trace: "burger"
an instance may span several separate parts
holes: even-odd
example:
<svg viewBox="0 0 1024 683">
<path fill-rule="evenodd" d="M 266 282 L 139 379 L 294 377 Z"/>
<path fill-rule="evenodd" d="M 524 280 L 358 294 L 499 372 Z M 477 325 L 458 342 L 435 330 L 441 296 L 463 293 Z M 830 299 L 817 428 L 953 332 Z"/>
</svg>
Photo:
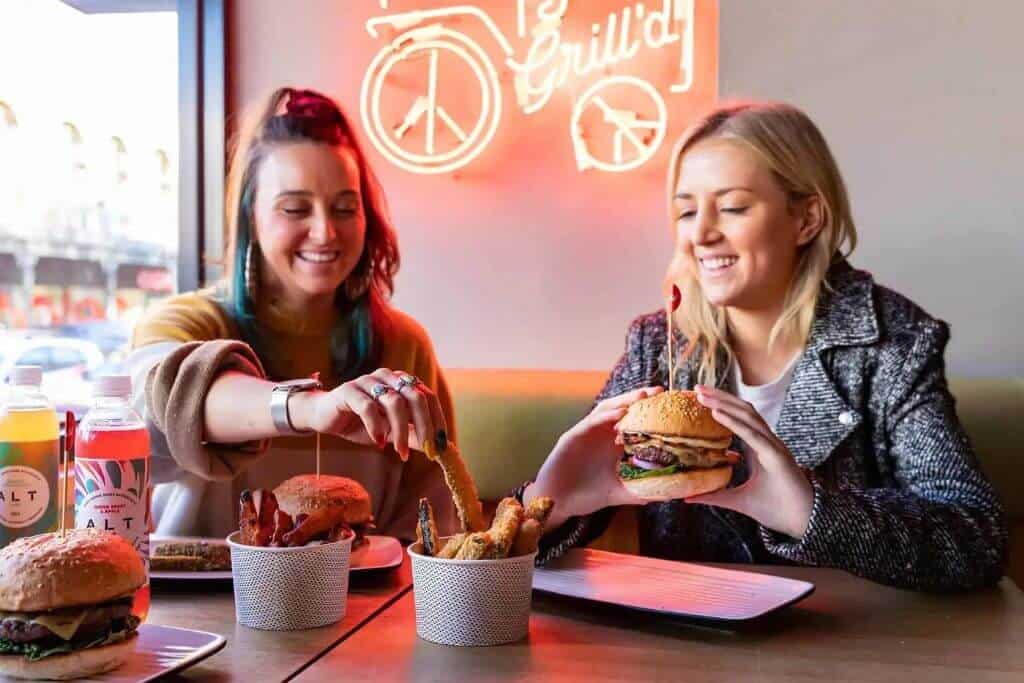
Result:
<svg viewBox="0 0 1024 683">
<path fill-rule="evenodd" d="M 291 517 L 294 522 L 293 534 L 304 528 L 308 528 L 309 532 L 300 535 L 301 544 L 318 539 L 319 534 L 313 530 L 324 528 L 324 536 L 332 538 L 338 537 L 338 530 L 350 530 L 354 536 L 352 550 L 366 543 L 366 534 L 373 524 L 373 519 L 370 495 L 359 482 L 342 476 L 306 474 L 293 477 L 281 483 L 273 492 L 280 509 Z M 289 539 L 286 533 L 285 544 L 290 546 Z"/>
<path fill-rule="evenodd" d="M 139 554 L 130 543 L 114 533 L 88 529 L 40 535 L 19 539 L 0 550 L 0 676 L 28 679 L 51 679 L 64 680 L 99 674 L 120 667 L 135 651 L 139 619 L 131 614 L 134 592 L 146 583 L 146 572 Z"/>
<path fill-rule="evenodd" d="M 740 457 L 729 449 L 733 433 L 714 419 L 710 410 L 700 403 L 694 391 L 667 391 L 633 403 L 617 426 L 624 444 L 624 456 L 619 466 L 619 477 L 631 492 L 649 501 L 662 501 L 688 497 L 724 488 L 731 479 L 733 466 Z"/>
</svg>

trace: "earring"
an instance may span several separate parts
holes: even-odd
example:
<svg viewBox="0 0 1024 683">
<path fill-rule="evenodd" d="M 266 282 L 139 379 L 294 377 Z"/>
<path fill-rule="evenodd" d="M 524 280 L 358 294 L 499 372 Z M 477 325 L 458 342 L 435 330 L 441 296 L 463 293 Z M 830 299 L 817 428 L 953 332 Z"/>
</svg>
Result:
<svg viewBox="0 0 1024 683">
<path fill-rule="evenodd" d="M 244 275 L 246 295 L 251 302 L 255 304 L 258 294 L 258 281 L 259 277 L 258 270 L 258 247 L 255 242 L 250 242 L 247 248 L 246 253 Z"/>
</svg>

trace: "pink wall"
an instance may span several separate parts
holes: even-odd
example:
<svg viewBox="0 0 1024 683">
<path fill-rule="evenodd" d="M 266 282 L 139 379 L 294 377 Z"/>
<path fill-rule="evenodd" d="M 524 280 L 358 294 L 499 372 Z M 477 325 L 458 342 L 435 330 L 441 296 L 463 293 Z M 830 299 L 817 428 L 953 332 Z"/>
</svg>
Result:
<svg viewBox="0 0 1024 683">
<path fill-rule="evenodd" d="M 658 154 L 640 169 L 625 173 L 577 172 L 569 133 L 571 94 L 589 86 L 599 74 L 573 79 L 538 113 L 526 116 L 516 105 L 510 69 L 500 68 L 504 106 L 495 140 L 474 163 L 453 175 L 416 175 L 394 166 L 373 150 L 369 153 L 386 191 L 400 239 L 403 263 L 397 282 L 396 305 L 419 319 L 430 331 L 442 363 L 454 367 L 534 367 L 572 369 L 609 369 L 621 352 L 626 325 L 634 316 L 659 306 L 661 280 L 671 249 L 664 199 L 664 176 L 670 144 L 697 111 L 713 102 L 717 92 L 717 3 L 713 0 L 697 0 L 695 84 L 687 94 L 669 95 L 668 86 L 676 77 L 680 49 L 642 50 L 631 64 L 617 66 L 615 74 L 643 74 L 664 94 L 670 115 L 667 137 Z M 246 0 L 232 5 L 228 37 L 232 112 L 257 103 L 276 86 L 289 85 L 316 88 L 336 97 L 358 119 L 360 86 L 369 61 L 384 42 L 371 39 L 363 25 L 368 17 L 380 14 L 378 0 L 301 0 Z M 475 114 L 479 104 L 471 82 L 454 67 L 441 65 L 441 100 L 455 117 Z M 590 29 L 591 23 L 634 3 L 617 0 L 572 0 L 565 24 L 565 40 Z M 515 3 L 510 0 L 479 0 L 474 4 L 488 11 L 508 34 L 521 61 L 530 41 L 515 37 Z M 391 102 L 413 101 L 412 84 L 397 71 L 384 92 Z M 500 52 L 472 20 L 451 25 L 478 39 L 495 58 Z M 391 0 L 391 12 L 452 5 L 432 0 Z M 647 0 L 648 11 L 661 8 L 658 0 Z"/>
</svg>

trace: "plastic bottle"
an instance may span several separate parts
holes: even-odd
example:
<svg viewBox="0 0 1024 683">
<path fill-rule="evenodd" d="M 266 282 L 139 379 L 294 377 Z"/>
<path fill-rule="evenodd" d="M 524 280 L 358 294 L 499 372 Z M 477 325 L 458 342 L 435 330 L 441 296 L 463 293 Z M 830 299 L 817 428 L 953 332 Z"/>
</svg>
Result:
<svg viewBox="0 0 1024 683">
<path fill-rule="evenodd" d="M 116 532 L 134 545 L 146 566 L 147 582 L 136 594 L 132 613 L 144 620 L 149 610 L 149 589 L 150 463 L 150 442 L 146 424 L 130 405 L 131 377 L 122 375 L 100 376 L 94 386 L 94 404 L 77 427 L 75 442 L 75 527 L 80 528 L 94 528 Z"/>
<path fill-rule="evenodd" d="M 0 548 L 18 538 L 53 531 L 58 528 L 59 471 L 59 421 L 53 406 L 40 389 L 42 372 L 39 366 L 16 366 L 12 373 L 12 387 L 7 399 L 0 407 Z"/>
</svg>

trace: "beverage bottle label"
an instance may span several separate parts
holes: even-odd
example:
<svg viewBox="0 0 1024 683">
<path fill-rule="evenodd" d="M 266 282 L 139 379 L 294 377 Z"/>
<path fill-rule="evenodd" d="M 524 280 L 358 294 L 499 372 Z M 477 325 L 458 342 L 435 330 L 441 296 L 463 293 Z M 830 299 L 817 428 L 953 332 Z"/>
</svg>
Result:
<svg viewBox="0 0 1024 683">
<path fill-rule="evenodd" d="M 139 553 L 148 570 L 149 558 L 149 490 L 149 457 L 143 457 L 135 459 L 119 460 L 77 457 L 75 463 L 75 528 L 91 528 L 116 532 L 131 543 Z"/>
<path fill-rule="evenodd" d="M 17 538 L 52 531 L 57 525 L 58 440 L 53 440 L 22 442 L 0 442 L 0 545 L 4 545 Z"/>
</svg>

